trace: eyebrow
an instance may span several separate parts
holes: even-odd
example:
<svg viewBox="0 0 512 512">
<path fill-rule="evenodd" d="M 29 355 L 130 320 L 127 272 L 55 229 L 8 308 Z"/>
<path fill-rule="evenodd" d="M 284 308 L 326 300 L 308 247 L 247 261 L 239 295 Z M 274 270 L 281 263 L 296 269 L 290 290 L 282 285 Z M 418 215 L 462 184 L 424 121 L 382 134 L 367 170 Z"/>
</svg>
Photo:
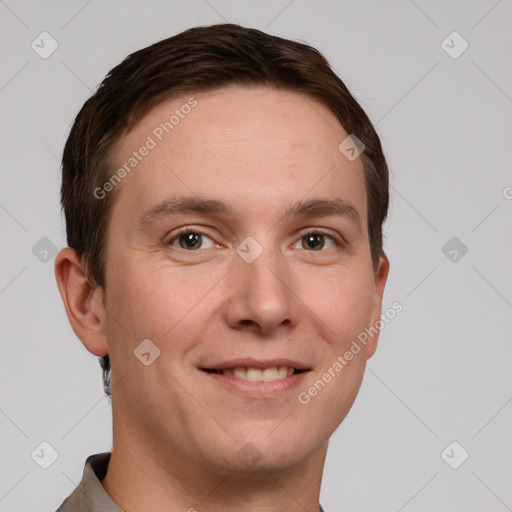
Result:
<svg viewBox="0 0 512 512">
<path fill-rule="evenodd" d="M 196 213 L 215 216 L 235 216 L 234 209 L 224 202 L 217 200 L 183 196 L 184 197 L 175 197 L 166 199 L 146 211 L 141 217 L 137 225 L 140 230 L 155 221 L 167 217 L 190 213 Z"/>
<path fill-rule="evenodd" d="M 221 217 L 237 217 L 237 211 L 229 204 L 219 200 L 187 196 L 181 196 L 166 199 L 144 212 L 137 224 L 137 229 L 143 229 L 153 222 L 169 217 L 193 213 Z M 361 218 L 356 208 L 344 199 L 336 198 L 334 199 L 312 199 L 305 202 L 299 201 L 291 205 L 284 214 L 283 218 L 323 216 L 333 216 L 346 219 L 352 222 L 361 230 Z"/>
<path fill-rule="evenodd" d="M 348 219 L 357 225 L 361 230 L 361 218 L 356 208 L 346 200 L 340 198 L 330 199 L 331 200 L 313 199 L 305 202 L 300 201 L 292 205 L 285 214 L 285 217 L 295 217 L 332 216 Z"/>
</svg>

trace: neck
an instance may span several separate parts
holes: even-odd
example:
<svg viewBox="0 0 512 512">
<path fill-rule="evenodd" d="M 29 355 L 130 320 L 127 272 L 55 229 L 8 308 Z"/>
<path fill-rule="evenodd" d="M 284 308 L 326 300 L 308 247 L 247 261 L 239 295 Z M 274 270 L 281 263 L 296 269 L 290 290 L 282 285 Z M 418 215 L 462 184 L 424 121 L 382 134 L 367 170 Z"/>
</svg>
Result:
<svg viewBox="0 0 512 512">
<path fill-rule="evenodd" d="M 125 512 L 175 510 L 194 512 L 231 512 L 243 510 L 249 512 L 295 512 L 299 510 L 318 512 L 320 488 L 327 447 L 327 442 L 299 465 L 272 470 L 262 467 L 242 471 L 214 468 L 192 454 L 181 451 L 179 446 L 170 446 L 166 449 L 159 443 L 137 437 L 137 431 L 114 428 L 114 444 L 108 470 L 102 484 L 108 494 Z"/>
</svg>

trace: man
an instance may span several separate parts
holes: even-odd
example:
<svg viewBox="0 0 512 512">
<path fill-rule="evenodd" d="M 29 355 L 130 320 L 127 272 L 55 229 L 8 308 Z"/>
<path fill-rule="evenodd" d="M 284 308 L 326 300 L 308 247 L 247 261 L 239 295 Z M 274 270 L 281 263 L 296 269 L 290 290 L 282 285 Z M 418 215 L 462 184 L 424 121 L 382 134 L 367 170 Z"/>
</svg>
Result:
<svg viewBox="0 0 512 512">
<path fill-rule="evenodd" d="M 102 360 L 106 393 L 111 394 L 113 414 L 113 452 L 88 457 L 81 484 L 59 508 L 60 512 L 97 511 L 299 511 L 318 512 L 322 474 L 329 438 L 347 415 L 360 387 L 366 362 L 376 349 L 378 333 L 362 339 L 360 334 L 380 321 L 382 298 L 390 265 L 382 248 L 382 226 L 388 209 L 388 170 L 377 134 L 367 116 L 325 60 L 314 48 L 228 23 L 191 29 L 133 54 L 112 70 L 77 116 L 63 154 L 62 204 L 65 212 L 69 247 L 60 251 L 55 262 L 56 277 L 70 323 L 85 347 Z"/>
</svg>

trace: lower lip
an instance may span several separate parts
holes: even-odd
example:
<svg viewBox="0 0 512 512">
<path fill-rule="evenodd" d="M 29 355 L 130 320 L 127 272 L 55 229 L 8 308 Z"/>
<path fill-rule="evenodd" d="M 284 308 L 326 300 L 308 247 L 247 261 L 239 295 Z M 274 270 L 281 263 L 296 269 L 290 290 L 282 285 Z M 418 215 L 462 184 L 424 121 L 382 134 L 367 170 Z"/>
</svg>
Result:
<svg viewBox="0 0 512 512">
<path fill-rule="evenodd" d="M 256 382 L 252 382 L 240 379 L 233 376 L 228 376 L 221 374 L 207 372 L 200 370 L 203 374 L 212 379 L 213 382 L 217 382 L 230 390 L 236 390 L 246 395 L 263 398 L 269 396 L 275 396 L 291 390 L 300 386 L 310 371 L 306 371 L 269 382 L 262 381 Z"/>
</svg>

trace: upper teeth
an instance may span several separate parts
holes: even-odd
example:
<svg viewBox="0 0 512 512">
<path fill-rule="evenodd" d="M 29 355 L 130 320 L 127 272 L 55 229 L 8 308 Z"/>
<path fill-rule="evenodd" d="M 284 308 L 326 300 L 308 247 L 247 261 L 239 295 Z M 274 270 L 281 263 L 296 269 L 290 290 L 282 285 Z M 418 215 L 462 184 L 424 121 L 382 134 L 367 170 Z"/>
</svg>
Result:
<svg viewBox="0 0 512 512">
<path fill-rule="evenodd" d="M 236 367 L 233 369 L 223 369 L 221 374 L 228 376 L 234 376 L 240 379 L 255 382 L 263 381 L 268 382 L 284 378 L 293 374 L 295 369 L 291 367 L 279 366 L 281 367 L 271 367 L 263 369 L 252 367 Z"/>
</svg>

